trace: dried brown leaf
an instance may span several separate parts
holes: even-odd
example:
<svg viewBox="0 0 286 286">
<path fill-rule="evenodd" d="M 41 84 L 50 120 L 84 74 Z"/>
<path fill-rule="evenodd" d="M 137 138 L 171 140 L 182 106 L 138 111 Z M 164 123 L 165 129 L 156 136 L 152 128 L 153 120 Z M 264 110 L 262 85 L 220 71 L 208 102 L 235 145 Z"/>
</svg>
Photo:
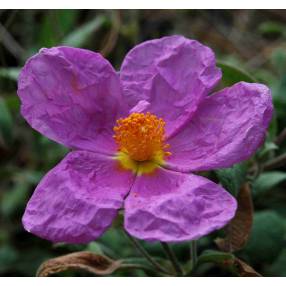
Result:
<svg viewBox="0 0 286 286">
<path fill-rule="evenodd" d="M 238 272 L 239 276 L 244 277 L 262 277 L 262 275 L 257 272 L 249 265 L 243 261 L 237 258 L 236 257 L 234 264 L 235 267 L 237 272 Z"/>
<path fill-rule="evenodd" d="M 241 188 L 237 198 L 238 204 L 238 208 L 235 216 L 227 226 L 226 229 L 226 237 L 223 239 L 217 239 L 216 243 L 220 250 L 227 252 L 231 252 L 239 250 L 243 248 L 247 241 L 249 237 L 252 226 L 253 218 L 253 205 L 252 201 L 250 188 L 248 183 L 245 183 Z"/>
<path fill-rule="evenodd" d="M 37 276 L 41 276 L 44 277 L 48 276 L 71 269 L 76 270 L 82 270 L 87 271 L 94 274 L 102 276 L 104 275 L 108 275 L 112 273 L 120 267 L 122 262 L 119 260 L 115 261 L 103 255 L 99 255 L 91 252 L 85 251 L 77 252 L 62 256 L 52 259 L 48 260 L 42 264 L 39 268 L 37 272 Z"/>
</svg>

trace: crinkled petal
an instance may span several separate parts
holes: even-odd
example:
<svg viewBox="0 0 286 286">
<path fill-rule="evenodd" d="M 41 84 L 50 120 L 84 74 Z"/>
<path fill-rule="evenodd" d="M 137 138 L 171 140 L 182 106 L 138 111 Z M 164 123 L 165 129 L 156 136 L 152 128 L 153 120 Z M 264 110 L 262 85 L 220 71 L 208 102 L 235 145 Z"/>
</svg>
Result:
<svg viewBox="0 0 286 286">
<path fill-rule="evenodd" d="M 129 191 L 134 180 L 134 176 L 129 172 L 123 171 L 118 168 L 116 161 L 105 156 L 85 151 L 75 151 L 68 154 L 62 162 L 61 162 L 44 177 L 37 187 L 27 206 L 23 219 L 23 223 L 26 230 L 42 238 L 56 242 L 79 243 L 87 243 L 99 237 L 111 224 L 123 202 L 124 198 Z"/>
<path fill-rule="evenodd" d="M 249 158 L 263 142 L 268 127 L 271 120 L 273 109 L 270 89 L 262 84 L 240 82 L 209 97 L 201 104 L 197 112 L 191 120 L 182 131 L 168 141 L 171 146 L 170 150 L 172 153 L 168 160 L 167 167 L 175 170 L 184 172 L 208 170 L 218 168 L 224 168 Z"/>
<path fill-rule="evenodd" d="M 21 72 L 19 79 L 18 92 L 22 103 L 21 110 L 23 116 L 32 127 L 49 138 L 67 146 L 73 148 L 110 153 L 115 147 L 112 138 L 112 129 L 121 107 L 122 100 L 119 76 L 107 60 L 97 53 L 82 49 L 67 47 L 55 47 L 48 49 L 41 49 L 39 53 L 28 60 Z"/>
<path fill-rule="evenodd" d="M 164 119 L 167 123 L 166 127 L 168 136 L 170 136 L 178 131 L 183 123 L 195 112 L 199 103 L 204 97 L 217 83 L 221 77 L 221 71 L 216 67 L 214 54 L 211 49 L 194 40 L 190 40 L 180 36 L 170 36 L 159 39 L 147 41 L 137 46 L 130 51 L 125 58 L 120 71 L 120 76 L 123 88 L 125 100 L 127 102 L 130 109 L 134 108 L 140 100 L 148 101 L 150 104 L 147 110 Z"/>
<path fill-rule="evenodd" d="M 170 171 L 163 169 L 158 169 L 155 174 L 137 177 L 133 186 L 131 192 L 125 201 L 125 229 L 132 235 L 140 239 L 154 241 L 177 242 L 188 240 L 194 240 L 206 235 L 215 230 L 221 228 L 229 222 L 233 217 L 236 210 L 237 204 L 234 198 L 226 191 L 221 187 L 205 178 L 191 174 L 186 174 Z"/>
</svg>

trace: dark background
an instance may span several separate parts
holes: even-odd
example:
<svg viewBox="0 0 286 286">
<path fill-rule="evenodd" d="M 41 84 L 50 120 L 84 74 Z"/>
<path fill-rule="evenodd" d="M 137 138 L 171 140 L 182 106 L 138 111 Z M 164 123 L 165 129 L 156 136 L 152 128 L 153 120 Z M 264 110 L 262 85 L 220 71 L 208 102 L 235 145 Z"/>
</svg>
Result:
<svg viewBox="0 0 286 286">
<path fill-rule="evenodd" d="M 253 158 L 243 164 L 231 169 L 208 173 L 205 175 L 222 184 L 232 193 L 245 181 L 250 182 L 255 211 L 252 230 L 249 241 L 243 249 L 235 253 L 240 258 L 247 262 L 264 276 L 286 276 L 286 247 L 285 238 L 286 196 L 286 172 L 283 157 L 286 145 L 285 135 L 286 117 L 286 11 L 282 10 L 102 10 L 0 10 L 0 276 L 34 276 L 37 268 L 46 259 L 77 250 L 90 250 L 108 255 L 113 258 L 129 257 L 138 255 L 117 224 L 100 239 L 88 245 L 70 245 L 60 244 L 54 245 L 25 232 L 21 224 L 21 218 L 26 204 L 40 178 L 64 156 L 66 149 L 42 136 L 28 126 L 19 113 L 19 101 L 16 94 L 18 73 L 27 58 L 36 53 L 40 48 L 61 45 L 67 45 L 99 51 L 107 57 L 118 70 L 126 52 L 136 44 L 146 40 L 172 34 L 181 34 L 189 38 L 196 39 L 209 46 L 214 50 L 220 63 L 226 63 L 245 71 L 253 77 L 271 87 L 275 106 L 275 112 L 266 142 Z M 217 276 L 227 276 L 232 275 L 223 268 L 212 264 L 205 264 L 196 275 Z M 208 249 L 218 249 L 213 240 L 222 233 L 217 232 L 199 240 L 199 254 Z M 228 85 L 240 79 L 244 74 L 223 66 L 225 77 L 222 85 Z M 181 262 L 186 262 L 189 258 L 189 243 L 172 245 Z M 153 255 L 162 256 L 160 244 L 144 244 Z M 129 271 L 125 270 L 113 274 L 123 276 L 142 276 L 147 275 L 142 271 Z M 87 275 L 82 272 L 67 272 L 62 275 Z M 242 180 L 238 171 L 245 170 Z M 273 162 L 278 156 L 278 163 Z"/>
</svg>

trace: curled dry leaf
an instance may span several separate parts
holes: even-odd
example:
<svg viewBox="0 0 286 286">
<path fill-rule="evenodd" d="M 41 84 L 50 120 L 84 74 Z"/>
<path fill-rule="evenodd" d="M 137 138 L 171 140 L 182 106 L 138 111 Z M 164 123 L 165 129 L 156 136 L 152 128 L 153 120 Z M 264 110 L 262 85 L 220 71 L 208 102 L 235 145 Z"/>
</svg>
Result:
<svg viewBox="0 0 286 286">
<path fill-rule="evenodd" d="M 261 277 L 262 275 L 255 271 L 251 266 L 247 264 L 243 261 L 237 258 L 236 257 L 234 264 L 234 265 L 239 276 L 244 277 Z"/>
<path fill-rule="evenodd" d="M 76 270 L 84 270 L 97 275 L 108 275 L 120 268 L 122 262 L 119 260 L 115 261 L 103 255 L 99 255 L 91 252 L 85 251 L 77 252 L 62 256 L 52 259 L 48 260 L 42 264 L 39 268 L 37 272 L 37 276 L 41 276 L 44 277 L 48 276 L 71 269 Z"/>
<path fill-rule="evenodd" d="M 243 248 L 247 241 L 249 237 L 252 225 L 253 219 L 253 205 L 252 201 L 250 188 L 248 183 L 245 183 L 241 188 L 239 192 L 237 200 L 238 202 L 238 208 L 235 216 L 227 226 L 226 229 L 226 237 L 223 239 L 220 238 L 215 241 L 220 250 L 227 252 L 231 252 L 239 250 Z"/>
<path fill-rule="evenodd" d="M 201 264 L 208 263 L 213 263 L 219 266 L 220 267 L 225 269 L 238 276 L 243 277 L 256 277 L 261 276 L 260 274 L 256 272 L 253 268 L 243 261 L 236 257 L 231 253 L 229 253 L 223 252 L 210 250 L 203 252 L 199 257 L 196 267 L 200 266 Z"/>
</svg>

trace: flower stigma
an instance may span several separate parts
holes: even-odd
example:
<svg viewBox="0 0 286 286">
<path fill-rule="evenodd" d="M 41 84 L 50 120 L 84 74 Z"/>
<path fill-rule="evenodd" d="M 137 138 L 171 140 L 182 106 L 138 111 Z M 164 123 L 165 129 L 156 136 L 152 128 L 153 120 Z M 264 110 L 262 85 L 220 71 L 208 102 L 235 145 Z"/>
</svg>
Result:
<svg viewBox="0 0 286 286">
<path fill-rule="evenodd" d="M 164 164 L 164 158 L 171 155 L 171 153 L 167 151 L 170 146 L 169 144 L 165 144 L 165 121 L 161 118 L 159 118 L 155 115 L 148 112 L 146 114 L 142 113 L 132 113 L 127 117 L 118 119 L 114 128 L 115 133 L 113 137 L 118 146 L 118 152 L 115 157 L 121 164 L 124 169 L 128 169 L 140 175 L 144 173 L 151 173 L 160 165 Z"/>
</svg>

